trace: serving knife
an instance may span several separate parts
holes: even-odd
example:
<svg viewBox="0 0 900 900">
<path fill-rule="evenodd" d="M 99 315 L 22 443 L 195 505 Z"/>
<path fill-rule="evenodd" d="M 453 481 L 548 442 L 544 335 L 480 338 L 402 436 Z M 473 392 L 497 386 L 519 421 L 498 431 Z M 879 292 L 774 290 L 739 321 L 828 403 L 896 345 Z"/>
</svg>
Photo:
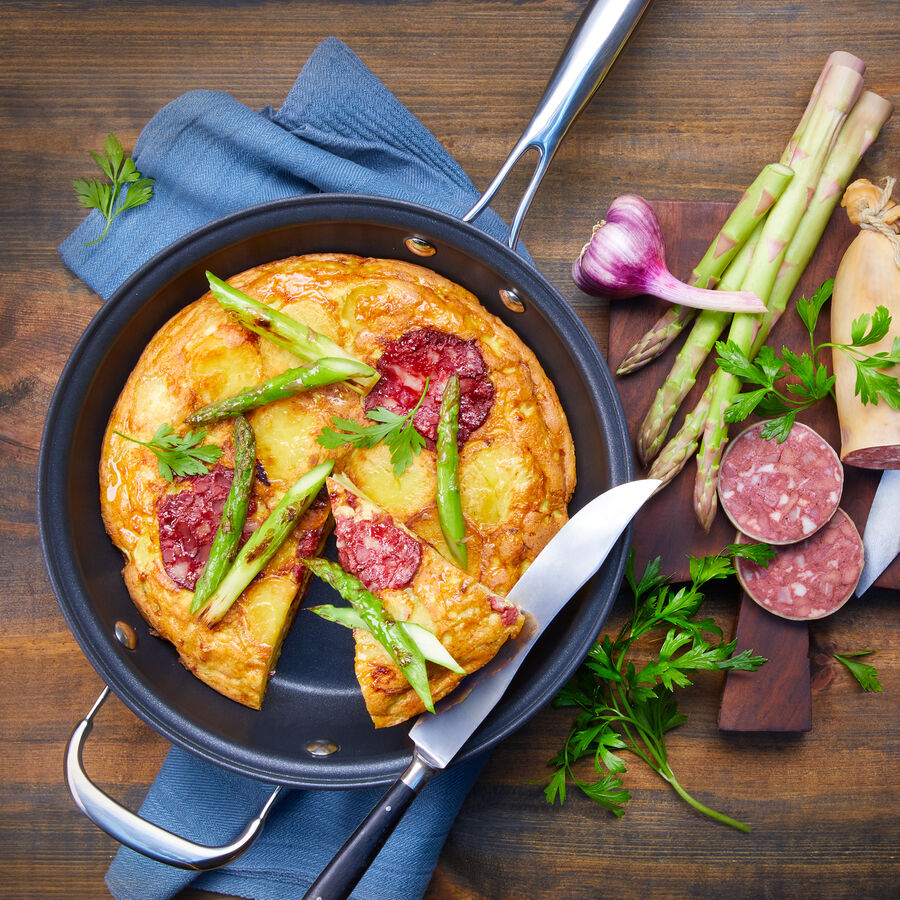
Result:
<svg viewBox="0 0 900 900">
<path fill-rule="evenodd" d="M 369 814 L 304 895 L 304 900 L 344 900 L 356 885 L 425 783 L 438 771 L 446 767 L 500 699 L 526 657 L 552 619 L 599 568 L 635 514 L 651 496 L 660 482 L 650 479 L 624 483 L 605 492 L 585 505 L 550 541 L 506 596 L 526 613 L 525 623 L 517 639 L 507 641 L 491 662 L 468 678 L 454 691 L 436 705 L 435 713 L 422 713 L 409 732 L 415 747 L 410 765 Z"/>
<path fill-rule="evenodd" d="M 882 476 L 870 509 L 863 535 L 865 563 L 856 591 L 858 597 L 862 596 L 900 552 L 900 470 L 885 470 Z"/>
</svg>

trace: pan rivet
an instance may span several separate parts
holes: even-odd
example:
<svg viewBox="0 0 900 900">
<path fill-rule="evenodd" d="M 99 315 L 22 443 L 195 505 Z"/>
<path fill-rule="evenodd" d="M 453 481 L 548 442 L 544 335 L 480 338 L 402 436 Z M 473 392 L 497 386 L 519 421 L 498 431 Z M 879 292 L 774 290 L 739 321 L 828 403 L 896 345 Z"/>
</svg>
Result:
<svg viewBox="0 0 900 900">
<path fill-rule="evenodd" d="M 339 750 L 339 745 L 331 741 L 323 739 L 314 740 L 307 744 L 305 748 L 308 753 L 315 757 L 325 757 L 331 755 Z"/>
<path fill-rule="evenodd" d="M 434 255 L 437 251 L 435 246 L 425 239 L 418 237 L 410 237 L 405 240 L 405 244 L 408 250 L 414 254 L 423 257 L 429 257 Z"/>
<path fill-rule="evenodd" d="M 129 650 L 135 650 L 137 643 L 137 636 L 132 626 L 123 621 L 119 620 L 114 624 L 114 635 L 119 642 Z"/>
<path fill-rule="evenodd" d="M 504 305 L 513 312 L 521 313 L 525 311 L 525 304 L 514 289 L 502 289 L 498 292 Z"/>
</svg>

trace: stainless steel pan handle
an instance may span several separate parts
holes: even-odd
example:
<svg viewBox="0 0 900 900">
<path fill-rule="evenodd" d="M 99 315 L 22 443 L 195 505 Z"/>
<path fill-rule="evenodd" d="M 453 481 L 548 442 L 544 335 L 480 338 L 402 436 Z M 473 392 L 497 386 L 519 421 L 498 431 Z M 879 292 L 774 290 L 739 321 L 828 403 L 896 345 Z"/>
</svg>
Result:
<svg viewBox="0 0 900 900">
<path fill-rule="evenodd" d="M 191 842 L 149 822 L 121 806 L 93 783 L 85 772 L 82 759 L 83 747 L 92 728 L 93 718 L 110 693 L 110 687 L 106 686 L 89 712 L 75 729 L 67 746 L 64 767 L 66 781 L 73 799 L 81 811 L 110 836 L 139 853 L 164 863 L 184 869 L 207 870 L 226 865 L 243 854 L 252 844 L 261 831 L 266 817 L 283 788 L 277 786 L 259 812 L 239 837 L 229 844 L 217 847 L 212 847 Z"/>
<path fill-rule="evenodd" d="M 539 156 L 534 172 L 514 215 L 507 240 L 508 245 L 514 249 L 526 214 L 543 176 L 564 135 L 596 91 L 652 0 L 592 0 L 581 16 L 549 81 L 532 119 L 496 176 L 479 200 L 462 218 L 466 222 L 473 220 L 485 209 L 513 167 L 529 149 L 537 149 Z"/>
</svg>

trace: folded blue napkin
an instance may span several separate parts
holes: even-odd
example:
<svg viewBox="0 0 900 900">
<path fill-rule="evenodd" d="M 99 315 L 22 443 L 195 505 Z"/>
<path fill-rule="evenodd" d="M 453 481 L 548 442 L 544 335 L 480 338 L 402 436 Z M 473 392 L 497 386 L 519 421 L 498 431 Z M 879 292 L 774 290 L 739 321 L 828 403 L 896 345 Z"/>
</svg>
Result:
<svg viewBox="0 0 900 900">
<path fill-rule="evenodd" d="M 132 272 L 175 239 L 220 216 L 260 202 L 320 191 L 366 193 L 406 199 L 461 215 L 473 205 L 479 194 L 458 164 L 345 45 L 331 37 L 314 50 L 281 108 L 254 112 L 226 94 L 194 90 L 169 103 L 145 126 L 133 153 L 138 170 L 155 179 L 153 200 L 118 217 L 102 242 L 85 246 L 102 232 L 103 218 L 95 210 L 58 248 L 68 267 L 106 299 Z M 169 898 L 187 885 L 262 900 L 297 899 L 383 793 L 383 789 L 354 791 L 293 791 L 277 803 L 260 838 L 242 858 L 222 870 L 200 875 L 168 867 L 121 848 L 107 874 L 107 885 L 118 900 Z M 259 809 L 272 788 L 226 772 L 173 747 L 141 808 L 143 816 L 190 839 L 212 845 L 230 843 Z M 415 900 L 423 895 L 450 826 L 485 761 L 483 757 L 438 775 L 427 785 L 352 896 L 361 900 Z M 502 240 L 507 228 L 490 210 L 479 218 L 477 225 Z"/>
<path fill-rule="evenodd" d="M 181 96 L 159 111 L 141 132 L 133 154 L 139 172 L 155 179 L 153 200 L 118 217 L 102 242 L 85 246 L 103 232 L 104 218 L 94 210 L 58 248 L 64 262 L 105 300 L 141 265 L 181 236 L 217 218 L 258 203 L 317 192 L 357 193 L 395 197 L 463 216 L 480 196 L 462 169 L 434 137 L 340 40 L 328 37 L 310 56 L 281 108 L 255 112 L 224 93 L 197 89 Z M 508 228 L 490 209 L 477 218 L 476 226 L 503 240 Z"/>
</svg>

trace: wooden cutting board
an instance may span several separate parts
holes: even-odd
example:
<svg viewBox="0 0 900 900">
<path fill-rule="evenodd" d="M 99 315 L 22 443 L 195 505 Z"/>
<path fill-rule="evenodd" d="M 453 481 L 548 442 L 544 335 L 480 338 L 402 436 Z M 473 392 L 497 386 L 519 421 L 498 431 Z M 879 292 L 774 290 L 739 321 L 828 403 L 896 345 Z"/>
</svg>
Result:
<svg viewBox="0 0 900 900">
<path fill-rule="evenodd" d="M 743 595 L 736 635 L 739 649 L 751 647 L 769 658 L 769 662 L 749 678 L 743 673 L 729 673 L 719 718 L 722 729 L 741 731 L 803 731 L 811 726 L 808 654 L 808 627 L 772 616 Z M 637 572 L 651 559 L 660 556 L 663 572 L 672 573 L 676 580 L 689 580 L 688 555 L 700 556 L 715 553 L 735 539 L 735 529 L 720 510 L 709 533 L 705 534 L 693 514 L 692 499 L 696 467 L 693 461 L 661 492 L 649 501 L 634 520 L 632 537 Z M 668 268 L 679 278 L 686 279 L 733 208 L 731 203 L 707 202 L 652 201 L 666 240 Z M 611 302 L 608 361 L 613 372 L 637 338 L 645 332 L 664 310 L 665 304 L 650 297 Z M 662 356 L 634 374 L 614 378 L 625 409 L 632 441 L 682 342 L 681 336 Z M 834 276 L 843 253 L 857 231 L 838 207 L 793 296 L 810 295 L 823 280 Z M 848 512 L 862 533 L 881 473 L 847 466 L 841 506 Z M 809 351 L 808 335 L 791 302 L 768 340 L 775 347 L 786 345 L 798 352 Z M 798 417 L 839 449 L 839 427 L 833 402 L 825 400 Z M 710 356 L 669 431 L 673 436 L 704 390 L 715 364 Z M 876 586 L 900 589 L 900 558 L 879 577 Z M 830 306 L 826 305 L 817 328 L 817 341 L 827 339 Z M 734 429 L 746 427 L 752 419 Z"/>
</svg>

